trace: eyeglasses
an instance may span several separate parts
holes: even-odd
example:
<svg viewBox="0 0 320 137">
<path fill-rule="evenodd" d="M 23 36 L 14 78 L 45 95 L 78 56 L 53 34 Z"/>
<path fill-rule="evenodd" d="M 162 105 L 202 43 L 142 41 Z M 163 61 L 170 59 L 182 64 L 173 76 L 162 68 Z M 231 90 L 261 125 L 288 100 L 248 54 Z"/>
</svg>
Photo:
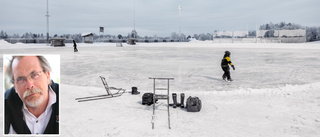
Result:
<svg viewBox="0 0 320 137">
<path fill-rule="evenodd" d="M 26 83 L 27 79 L 27 78 L 33 80 L 31 81 L 36 81 L 39 77 L 42 72 L 43 72 L 45 71 L 40 71 L 38 72 L 34 72 L 29 75 L 26 77 L 19 77 L 15 79 L 12 80 L 12 83 L 14 83 L 18 85 L 24 85 Z"/>
</svg>

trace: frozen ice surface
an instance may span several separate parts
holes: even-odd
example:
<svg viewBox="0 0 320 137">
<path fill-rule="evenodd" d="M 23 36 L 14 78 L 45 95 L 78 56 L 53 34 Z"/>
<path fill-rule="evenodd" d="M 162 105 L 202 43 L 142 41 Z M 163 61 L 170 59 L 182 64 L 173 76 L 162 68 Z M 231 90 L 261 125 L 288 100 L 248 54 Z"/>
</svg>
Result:
<svg viewBox="0 0 320 137">
<path fill-rule="evenodd" d="M 238 136 L 255 137 L 259 136 L 266 137 L 318 136 L 320 132 L 320 55 L 320 43 L 282 44 L 277 43 L 221 44 L 214 44 L 210 42 L 172 43 L 139 43 L 133 46 L 125 44 L 121 47 L 116 47 L 115 43 L 78 44 L 78 52 L 74 54 L 72 44 L 56 48 L 43 45 L 10 44 L 0 41 L 0 59 L 3 54 L 60 54 L 61 62 L 60 114 L 61 136 L 85 137 L 90 136 L 110 136 L 114 137 L 123 136 L 135 136 L 139 137 L 160 136 L 216 136 L 223 137 Z M 170 108 L 171 122 L 171 130 L 168 129 L 167 120 L 166 101 L 159 101 L 156 106 L 155 130 L 151 129 L 152 107 L 141 105 L 141 98 L 143 93 L 152 92 L 152 81 L 147 77 L 171 77 L 175 78 L 170 84 L 170 93 L 185 93 L 186 97 L 197 96 L 202 100 L 202 110 L 197 113 L 190 113 L 183 109 L 176 109 Z M 126 88 L 128 92 L 135 85 L 142 94 L 138 95 L 125 94 L 120 97 L 109 99 L 80 103 L 76 102 L 75 98 L 79 97 L 104 94 L 105 90 L 99 77 L 103 75 L 110 86 Z M 221 77 L 223 73 L 220 63 L 225 50 L 229 50 L 231 54 L 231 60 L 235 66 L 236 70 L 231 70 L 232 82 L 223 82 Z M 158 85 L 164 86 L 167 84 L 159 82 Z M 0 113 L 0 118 L 3 119 L 3 113 Z M 1 84 L 3 74 L 1 72 Z M 0 127 L 4 126 L 0 121 Z M 0 110 L 3 111 L 2 104 Z"/>
</svg>

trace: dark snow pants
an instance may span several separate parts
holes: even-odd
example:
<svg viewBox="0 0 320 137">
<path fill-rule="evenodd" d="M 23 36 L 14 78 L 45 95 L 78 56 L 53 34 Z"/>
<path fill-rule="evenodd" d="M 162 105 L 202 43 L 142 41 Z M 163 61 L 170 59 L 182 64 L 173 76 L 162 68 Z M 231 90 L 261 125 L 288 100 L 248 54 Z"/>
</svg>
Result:
<svg viewBox="0 0 320 137">
<path fill-rule="evenodd" d="M 222 67 L 223 72 L 224 70 L 223 78 L 227 78 L 227 80 L 230 80 L 231 79 L 230 72 L 230 68 L 228 67 Z"/>
</svg>

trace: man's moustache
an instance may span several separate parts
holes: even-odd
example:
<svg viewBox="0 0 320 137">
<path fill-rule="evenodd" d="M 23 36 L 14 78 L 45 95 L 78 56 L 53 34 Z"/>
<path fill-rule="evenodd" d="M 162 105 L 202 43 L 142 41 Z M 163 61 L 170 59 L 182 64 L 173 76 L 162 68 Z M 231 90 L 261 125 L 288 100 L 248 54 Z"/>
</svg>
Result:
<svg viewBox="0 0 320 137">
<path fill-rule="evenodd" d="M 40 89 L 32 89 L 30 90 L 26 90 L 23 95 L 23 97 L 24 99 L 29 96 L 36 93 L 40 93 L 42 96 L 42 90 Z"/>
</svg>

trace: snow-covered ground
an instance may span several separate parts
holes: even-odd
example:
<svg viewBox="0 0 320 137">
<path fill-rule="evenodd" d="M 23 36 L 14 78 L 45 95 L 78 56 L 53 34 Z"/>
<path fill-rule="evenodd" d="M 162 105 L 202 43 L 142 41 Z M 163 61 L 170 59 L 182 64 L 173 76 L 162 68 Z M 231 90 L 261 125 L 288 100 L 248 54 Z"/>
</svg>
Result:
<svg viewBox="0 0 320 137">
<path fill-rule="evenodd" d="M 9 44 L 0 40 L 0 60 L 3 54 L 60 54 L 61 61 L 60 96 L 60 122 L 61 136 L 72 136 L 76 137 L 101 136 L 123 137 L 132 136 L 142 137 L 157 136 L 194 136 L 243 137 L 316 137 L 320 135 L 320 43 L 283 44 L 275 43 L 264 43 L 214 44 L 209 41 L 203 42 L 193 41 L 186 43 L 139 43 L 133 46 L 125 44 L 121 47 L 116 47 L 115 43 L 78 44 L 79 53 L 74 53 L 72 43 L 64 47 L 51 47 L 40 44 L 31 45 L 23 44 Z M 171 123 L 171 129 L 168 128 L 166 101 L 161 99 L 156 105 L 155 129 L 152 129 L 152 106 L 141 105 L 142 93 L 152 92 L 152 81 L 148 77 L 171 77 L 175 78 L 170 84 L 170 93 L 185 93 L 186 97 L 193 96 L 199 97 L 202 102 L 202 111 L 193 114 L 183 109 L 170 107 Z M 75 98 L 80 97 L 105 94 L 105 90 L 99 76 L 104 76 L 110 86 L 121 87 L 131 91 L 131 87 L 136 86 L 141 95 L 133 95 L 126 93 L 120 97 L 95 101 L 78 103 Z M 231 75 L 234 81 L 229 83 L 221 80 L 223 72 L 219 65 L 225 50 L 229 50 L 231 54 L 231 59 L 237 70 L 231 70 Z M 0 119 L 3 119 L 3 105 L 0 105 Z M 3 83 L 3 70 L 1 66 L 0 83 Z M 1 120 L 0 124 L 1 130 L 4 122 Z M 156 85 L 165 86 L 164 82 Z M 3 102 L 3 95 L 0 98 Z"/>
</svg>

